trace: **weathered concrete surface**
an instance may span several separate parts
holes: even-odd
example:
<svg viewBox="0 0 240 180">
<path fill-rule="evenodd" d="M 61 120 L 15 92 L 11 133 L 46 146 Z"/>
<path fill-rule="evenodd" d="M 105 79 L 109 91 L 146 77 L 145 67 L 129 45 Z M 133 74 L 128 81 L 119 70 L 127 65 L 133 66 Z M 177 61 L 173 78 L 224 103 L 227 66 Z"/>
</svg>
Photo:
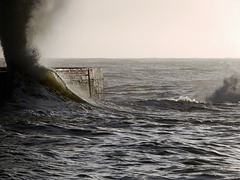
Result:
<svg viewBox="0 0 240 180">
<path fill-rule="evenodd" d="M 102 69 L 100 68 L 90 68 L 82 67 L 84 68 L 75 67 L 71 68 L 61 67 L 63 68 L 57 67 L 59 68 L 53 68 L 57 73 L 64 81 L 71 90 L 76 94 L 80 96 L 83 96 L 95 99 L 103 99 L 104 97 L 104 91 L 103 76 Z M 7 72 L 7 68 L 5 67 L 0 67 L 0 73 Z"/>
<path fill-rule="evenodd" d="M 73 67 L 75 68 L 53 68 L 58 74 L 66 83 L 72 91 L 78 95 L 83 96 L 81 95 L 88 97 L 96 99 L 103 99 L 104 97 L 104 92 L 103 94 L 104 89 L 103 78 L 102 69 L 100 68 L 87 68 L 85 67 L 81 68 L 77 68 Z"/>
</svg>

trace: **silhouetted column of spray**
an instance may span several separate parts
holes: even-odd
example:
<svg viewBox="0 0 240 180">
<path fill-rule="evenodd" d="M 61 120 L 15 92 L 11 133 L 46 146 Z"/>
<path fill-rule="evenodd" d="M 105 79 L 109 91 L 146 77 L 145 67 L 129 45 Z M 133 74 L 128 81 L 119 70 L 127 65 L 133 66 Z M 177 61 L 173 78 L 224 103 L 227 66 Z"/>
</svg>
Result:
<svg viewBox="0 0 240 180">
<path fill-rule="evenodd" d="M 33 10 L 40 6 L 42 8 L 38 8 L 38 12 L 36 13 L 40 22 L 38 23 L 45 23 L 44 18 L 40 18 L 39 16 L 47 16 L 47 13 L 41 14 L 48 5 L 52 3 L 52 7 L 49 11 L 51 15 L 53 10 L 55 12 L 55 8 L 59 9 L 61 3 L 67 1 L 61 0 L 0 0 L 0 31 L 1 43 L 8 68 L 10 72 L 19 72 L 23 74 L 27 75 L 33 78 L 42 84 L 57 92 L 63 96 L 67 97 L 75 101 L 80 102 L 86 102 L 82 99 L 69 90 L 68 88 L 59 76 L 53 71 L 44 67 L 38 65 L 38 54 L 36 49 L 29 47 L 28 37 L 29 37 L 28 33 L 32 33 L 35 31 L 33 29 L 29 30 L 29 22 L 33 15 Z M 35 22 L 34 20 L 32 26 Z M 16 73 L 9 73 L 14 74 Z"/>
<path fill-rule="evenodd" d="M 28 23 L 31 17 L 32 10 L 38 6 L 40 2 L 39 0 L 0 0 L 0 22 L 1 20 L 0 29 L 1 43 L 6 62 L 8 67 L 10 71 L 25 71 L 37 61 L 37 54 L 36 50 L 28 48 L 27 33 L 28 27 Z"/>
<path fill-rule="evenodd" d="M 36 32 L 43 32 L 50 26 L 52 19 L 58 10 L 62 8 L 70 0 L 0 0 L 0 36 L 4 54 L 7 65 L 10 71 L 18 71 L 26 73 L 37 64 L 38 57 L 38 53 L 36 48 L 28 47 L 31 42 L 32 38 Z M 32 20 L 32 18 L 35 14 L 35 16 Z"/>
</svg>

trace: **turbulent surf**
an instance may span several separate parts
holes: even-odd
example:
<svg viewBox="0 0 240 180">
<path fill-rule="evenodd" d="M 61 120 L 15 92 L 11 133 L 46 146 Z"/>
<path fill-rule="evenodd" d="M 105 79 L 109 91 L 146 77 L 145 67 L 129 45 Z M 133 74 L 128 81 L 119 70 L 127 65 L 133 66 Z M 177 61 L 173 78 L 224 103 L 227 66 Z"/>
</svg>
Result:
<svg viewBox="0 0 240 180">
<path fill-rule="evenodd" d="M 239 114 L 240 103 L 226 98 L 222 102 L 206 101 L 206 97 L 211 97 L 216 90 L 224 86 L 223 80 L 231 76 L 235 68 L 240 69 L 240 62 L 236 60 L 176 60 L 172 59 L 162 60 L 147 59 L 143 60 L 136 59 L 132 60 L 96 59 L 47 59 L 48 66 L 61 66 L 67 63 L 71 67 L 80 67 L 85 66 L 100 67 L 104 70 L 105 90 L 105 100 L 97 100 L 98 106 L 93 106 L 87 103 L 78 103 L 70 101 L 59 95 L 50 91 L 48 86 L 44 86 L 37 81 L 26 78 L 22 73 L 13 79 L 18 79 L 13 92 L 14 96 L 13 100 L 6 101 L 0 108 L 0 179 L 234 179 L 239 178 L 239 131 L 240 127 Z"/>
<path fill-rule="evenodd" d="M 239 137 L 240 121 L 239 109 L 240 105 L 238 78 L 232 75 L 234 68 L 239 69 L 240 65 L 239 60 L 226 59 L 222 60 L 214 59 L 94 59 L 46 59 L 47 66 L 61 66 L 67 62 L 69 67 L 95 66 L 103 68 L 105 81 L 105 100 L 96 100 L 97 106 L 88 103 L 83 99 L 72 93 L 63 81 L 54 71 L 39 65 L 39 55 L 37 49 L 31 43 L 33 29 L 29 23 L 32 17 L 38 14 L 35 10 L 39 11 L 49 3 L 57 4 L 57 10 L 61 7 L 62 0 L 0 0 L 0 36 L 8 71 L 0 73 L 0 162 L 0 179 L 239 179 L 240 149 Z M 46 25 L 45 17 L 37 18 Z M 50 15 L 47 10 L 45 7 L 43 15 Z M 34 20 L 32 25 L 37 24 Z"/>
</svg>

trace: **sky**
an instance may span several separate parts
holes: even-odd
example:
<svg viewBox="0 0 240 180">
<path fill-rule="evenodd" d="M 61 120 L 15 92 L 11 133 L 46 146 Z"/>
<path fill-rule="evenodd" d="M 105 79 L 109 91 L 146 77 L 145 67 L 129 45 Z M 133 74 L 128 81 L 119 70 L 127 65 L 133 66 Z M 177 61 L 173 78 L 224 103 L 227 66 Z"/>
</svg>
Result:
<svg viewBox="0 0 240 180">
<path fill-rule="evenodd" d="M 71 0 L 70 4 L 64 8 L 51 25 L 47 27 L 44 35 L 36 35 L 35 41 L 43 57 L 84 58 L 188 58 L 240 58 L 240 0 Z"/>
</svg>

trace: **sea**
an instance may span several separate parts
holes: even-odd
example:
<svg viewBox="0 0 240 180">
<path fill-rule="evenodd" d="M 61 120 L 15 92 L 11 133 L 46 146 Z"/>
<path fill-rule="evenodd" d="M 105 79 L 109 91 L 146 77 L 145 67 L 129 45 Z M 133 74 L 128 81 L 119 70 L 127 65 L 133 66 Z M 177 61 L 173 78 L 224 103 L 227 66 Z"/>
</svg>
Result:
<svg viewBox="0 0 240 180">
<path fill-rule="evenodd" d="M 192 179 L 240 179 L 240 89 L 239 84 L 240 74 L 240 59 L 159 59 L 155 58 L 141 59 L 122 59 L 100 58 L 98 59 L 45 59 L 40 62 L 49 67 L 99 67 L 103 69 L 104 83 L 104 99 L 89 99 L 88 103 L 78 103 L 63 97 L 36 82 L 30 82 L 17 79 L 19 85 L 13 90 L 13 97 L 1 104 L 0 108 L 0 179 L 21 180 L 62 180 L 86 179 L 107 180 L 117 179 L 128 180 Z"/>
</svg>

